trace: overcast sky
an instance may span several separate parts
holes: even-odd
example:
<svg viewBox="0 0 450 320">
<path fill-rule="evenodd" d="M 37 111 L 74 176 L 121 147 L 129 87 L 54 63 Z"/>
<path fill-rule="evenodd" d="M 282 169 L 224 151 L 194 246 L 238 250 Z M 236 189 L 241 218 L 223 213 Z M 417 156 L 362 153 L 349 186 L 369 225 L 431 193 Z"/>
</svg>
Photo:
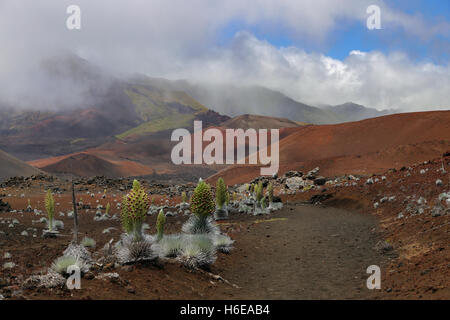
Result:
<svg viewBox="0 0 450 320">
<path fill-rule="evenodd" d="M 410 0 L 406 1 L 350 0 L 134 0 L 121 1 L 101 0 L 0 0 L 0 101 L 15 105 L 60 107 L 82 103 L 86 88 L 60 78 L 50 78 L 42 72 L 42 60 L 69 53 L 74 53 L 114 74 L 128 74 L 141 73 L 156 77 L 248 85 L 261 85 L 278 90 L 301 102 L 313 104 L 338 104 L 351 101 L 379 109 L 394 108 L 404 111 L 449 109 L 450 91 L 450 18 L 449 1 Z M 366 26 L 366 8 L 372 4 L 380 5 L 382 30 L 368 30 Z M 67 30 L 66 25 L 66 8 L 74 3 L 81 8 L 81 30 Z"/>
</svg>

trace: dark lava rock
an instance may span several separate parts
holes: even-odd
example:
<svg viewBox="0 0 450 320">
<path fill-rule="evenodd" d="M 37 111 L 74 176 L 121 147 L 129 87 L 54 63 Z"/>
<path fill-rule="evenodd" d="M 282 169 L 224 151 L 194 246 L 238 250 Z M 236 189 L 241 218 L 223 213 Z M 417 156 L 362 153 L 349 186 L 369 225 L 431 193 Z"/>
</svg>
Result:
<svg viewBox="0 0 450 320">
<path fill-rule="evenodd" d="M 302 177 L 303 175 L 303 173 L 298 171 L 289 171 L 284 174 L 284 177 L 288 178 L 293 177 Z"/>
<path fill-rule="evenodd" d="M 278 196 L 273 195 L 272 202 L 274 203 L 278 203 L 282 202 L 281 198 Z"/>
<path fill-rule="evenodd" d="M 327 181 L 325 177 L 316 177 L 318 178 L 314 179 L 314 184 L 320 186 L 324 185 L 326 182 Z"/>
<path fill-rule="evenodd" d="M 310 200 L 310 201 L 311 204 L 315 204 L 320 203 L 329 199 L 333 197 L 333 195 L 331 194 L 317 194 L 313 196 L 312 196 Z"/>
<path fill-rule="evenodd" d="M 256 178 L 251 181 L 250 180 L 250 184 L 258 184 L 260 180 L 261 181 L 264 188 L 268 186 L 269 182 L 267 178 L 268 177 L 262 176 Z"/>
<path fill-rule="evenodd" d="M 0 201 L 0 212 L 10 212 L 12 209 L 10 205 L 8 204 L 10 203 L 4 202 L 1 198 Z"/>
</svg>

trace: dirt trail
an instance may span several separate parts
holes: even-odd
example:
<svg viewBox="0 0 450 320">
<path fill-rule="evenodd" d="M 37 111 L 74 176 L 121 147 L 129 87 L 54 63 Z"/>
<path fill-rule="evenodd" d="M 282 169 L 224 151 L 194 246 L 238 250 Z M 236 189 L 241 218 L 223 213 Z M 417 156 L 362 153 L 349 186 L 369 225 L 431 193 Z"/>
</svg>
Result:
<svg viewBox="0 0 450 320">
<path fill-rule="evenodd" d="M 366 281 L 369 276 L 366 272 L 367 267 L 374 264 L 382 267 L 385 257 L 373 249 L 378 240 L 375 231 L 377 226 L 376 221 L 372 216 L 350 212 L 338 209 L 301 205 L 292 205 L 273 215 L 272 219 L 258 221 L 241 236 L 237 237 L 236 249 L 228 261 L 220 266 L 223 277 L 242 288 L 225 297 L 218 292 L 218 298 L 251 299 L 356 299 L 376 298 L 382 293 L 377 290 L 373 291 L 366 289 Z"/>
</svg>

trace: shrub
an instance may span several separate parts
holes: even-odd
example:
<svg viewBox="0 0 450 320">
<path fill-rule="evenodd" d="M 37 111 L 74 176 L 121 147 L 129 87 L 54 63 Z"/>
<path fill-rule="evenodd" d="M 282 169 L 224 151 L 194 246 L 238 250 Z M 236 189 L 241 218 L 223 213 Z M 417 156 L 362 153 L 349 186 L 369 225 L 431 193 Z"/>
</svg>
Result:
<svg viewBox="0 0 450 320">
<path fill-rule="evenodd" d="M 179 260 L 189 268 L 195 268 L 199 267 L 206 268 L 215 262 L 216 258 L 216 252 L 215 247 L 213 243 L 209 237 L 205 235 L 191 235 L 186 237 L 185 246 L 183 246 Z"/>
<path fill-rule="evenodd" d="M 269 183 L 268 187 L 267 188 L 267 194 L 269 202 L 270 203 L 274 202 L 273 201 L 273 187 L 272 183 Z"/>
<path fill-rule="evenodd" d="M 220 177 L 217 181 L 216 186 L 216 203 L 218 208 L 221 209 L 222 209 L 227 200 L 227 192 L 228 194 L 224 180 L 221 178 Z"/>
<path fill-rule="evenodd" d="M 139 262 L 152 261 L 156 260 L 158 257 L 152 247 L 153 243 L 153 237 L 145 235 L 137 242 L 133 235 L 127 234 L 123 234 L 121 240 L 117 245 L 117 255 L 118 261 L 122 264 L 126 264 Z"/>
<path fill-rule="evenodd" d="M 66 256 L 71 256 L 83 262 L 87 265 L 89 265 L 92 263 L 92 259 L 90 254 L 89 252 L 84 246 L 72 243 L 64 250 L 63 255 Z"/>
<path fill-rule="evenodd" d="M 188 198 L 187 197 L 186 192 L 183 191 L 182 194 L 181 199 L 182 197 L 182 203 L 186 203 L 188 202 Z"/>
<path fill-rule="evenodd" d="M 88 237 L 84 237 L 81 242 L 81 245 L 85 246 L 83 247 L 91 248 L 95 248 L 96 244 L 96 241 L 93 239 Z"/>
<path fill-rule="evenodd" d="M 50 189 L 48 189 L 45 200 L 45 206 L 48 216 L 48 223 L 49 231 L 53 231 L 53 227 L 54 209 L 54 199 Z"/>
<path fill-rule="evenodd" d="M 263 186 L 262 181 L 259 181 L 258 184 L 255 185 L 255 189 L 256 201 L 259 203 L 261 200 L 263 196 Z"/>
<path fill-rule="evenodd" d="M 158 242 L 163 238 L 164 228 L 165 223 L 166 219 L 165 215 L 162 209 L 161 209 L 158 215 L 157 220 L 157 226 L 156 224 L 157 232 L 157 240 Z"/>
<path fill-rule="evenodd" d="M 79 267 L 79 269 L 83 272 L 87 272 L 85 271 L 89 269 L 83 261 L 72 256 L 68 256 L 64 255 L 64 256 L 58 258 L 53 262 L 52 267 L 53 270 L 62 275 L 67 275 L 67 270 L 69 266 L 75 265 Z"/>
<path fill-rule="evenodd" d="M 217 234 L 212 237 L 213 244 L 216 248 L 217 250 L 222 252 L 224 253 L 228 253 L 231 251 L 234 240 L 233 240 L 229 237 L 226 235 L 221 234 Z"/>
<path fill-rule="evenodd" d="M 180 235 L 167 235 L 159 242 L 160 256 L 163 257 L 174 257 L 178 256 L 181 252 L 184 244 L 184 240 L 182 236 Z"/>
<path fill-rule="evenodd" d="M 188 234 L 215 234 L 221 232 L 211 216 L 206 217 L 194 215 L 191 215 L 189 219 L 184 223 L 182 227 L 182 231 Z"/>
<path fill-rule="evenodd" d="M 123 227 L 126 233 L 134 235 L 135 240 L 140 240 L 142 237 L 142 225 L 149 208 L 149 204 L 148 197 L 145 191 L 137 180 L 134 180 L 132 189 L 123 199 L 122 206 L 121 219 Z"/>
</svg>

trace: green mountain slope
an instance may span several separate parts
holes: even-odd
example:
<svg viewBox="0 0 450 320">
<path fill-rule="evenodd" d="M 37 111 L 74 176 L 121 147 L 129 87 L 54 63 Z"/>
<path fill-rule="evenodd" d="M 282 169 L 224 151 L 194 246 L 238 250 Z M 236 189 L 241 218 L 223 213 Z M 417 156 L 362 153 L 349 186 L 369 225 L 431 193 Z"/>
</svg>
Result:
<svg viewBox="0 0 450 320">
<path fill-rule="evenodd" d="M 372 109 L 350 103 L 343 105 L 334 107 L 328 106 L 320 108 L 299 102 L 277 91 L 258 86 L 239 86 L 218 84 L 192 83 L 184 80 L 174 81 L 158 78 L 152 78 L 144 76 L 136 76 L 136 81 L 148 85 L 150 85 L 167 90 L 180 90 L 187 93 L 208 108 L 220 113 L 233 117 L 245 114 L 253 114 L 272 117 L 280 117 L 303 123 L 322 124 L 332 124 L 350 121 L 354 121 L 386 114 Z"/>
<path fill-rule="evenodd" d="M 117 138 L 122 139 L 154 132 L 182 127 L 191 127 L 193 121 L 196 117 L 207 113 L 209 110 L 194 99 L 185 93 L 180 91 L 169 91 L 141 85 L 133 85 L 124 91 L 134 106 L 134 111 L 143 123 L 120 134 L 116 135 Z"/>
</svg>

